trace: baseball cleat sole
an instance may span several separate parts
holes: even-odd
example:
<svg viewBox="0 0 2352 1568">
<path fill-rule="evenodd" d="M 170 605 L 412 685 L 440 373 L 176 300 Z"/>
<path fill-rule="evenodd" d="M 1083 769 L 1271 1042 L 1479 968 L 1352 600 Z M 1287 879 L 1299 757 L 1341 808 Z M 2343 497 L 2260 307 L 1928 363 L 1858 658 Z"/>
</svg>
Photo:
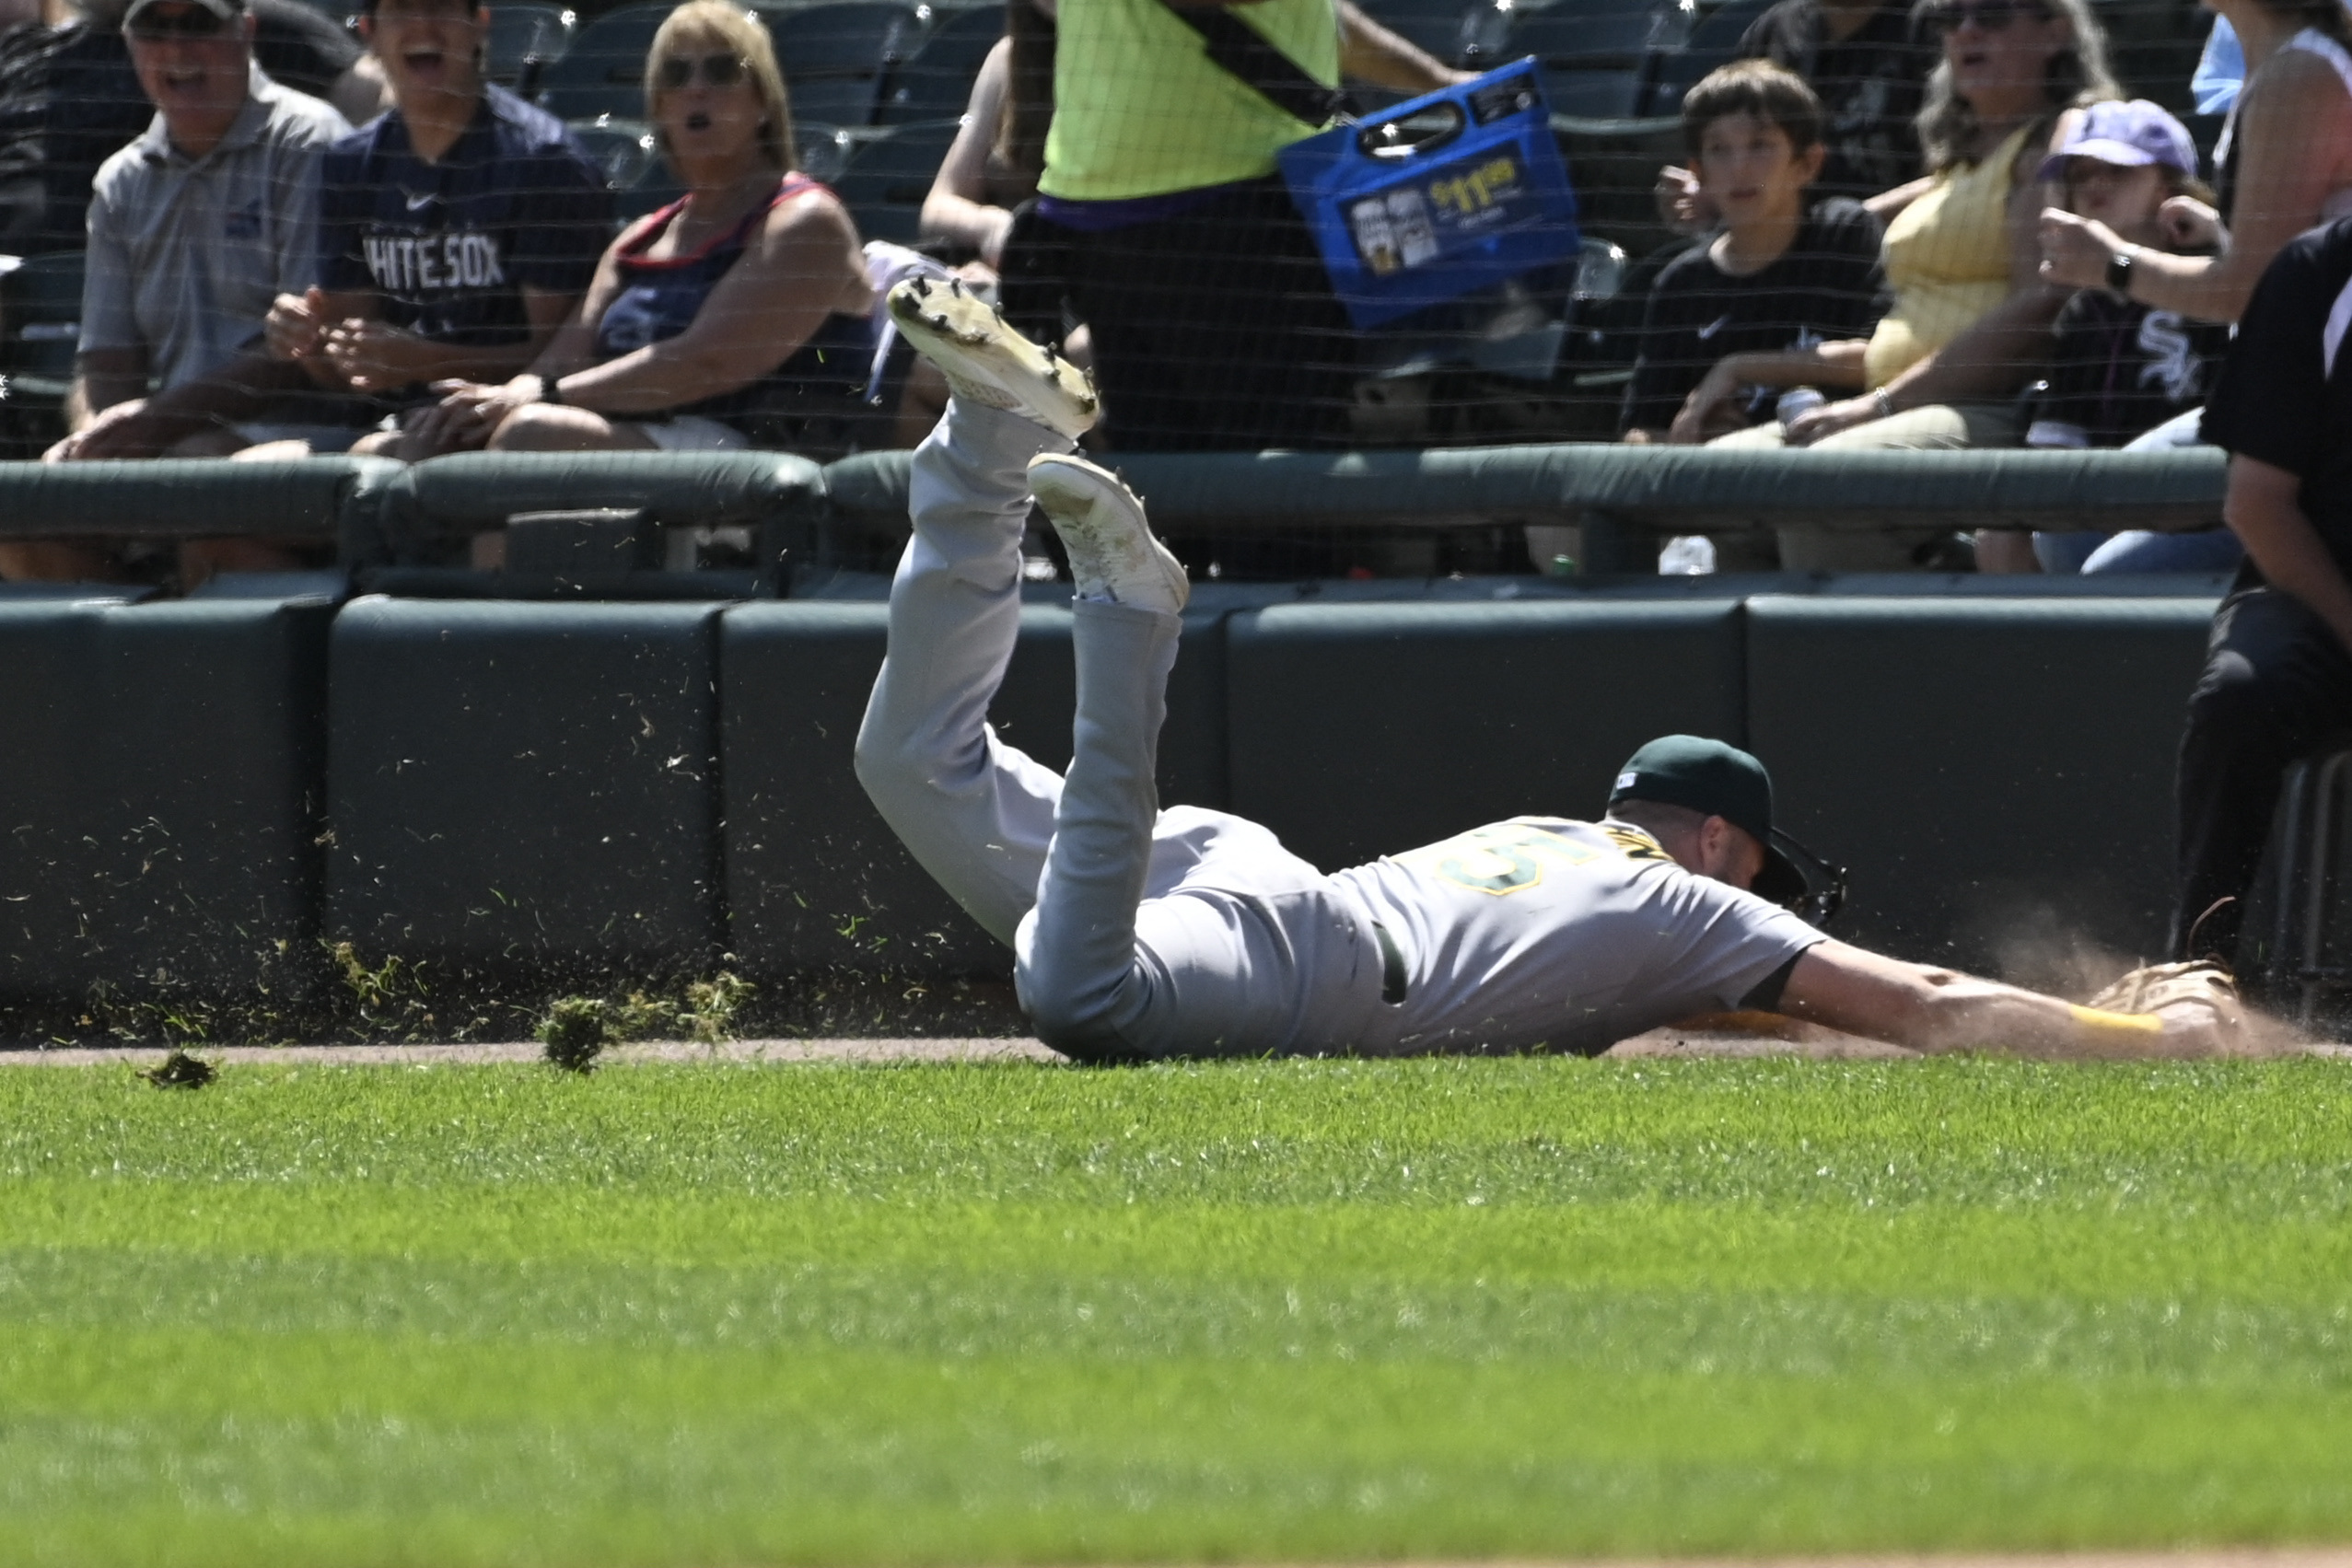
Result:
<svg viewBox="0 0 2352 1568">
<path fill-rule="evenodd" d="M 887 297 L 891 319 L 919 351 L 939 366 L 958 397 L 1025 415 L 1074 440 L 1094 426 L 1100 401 L 1086 373 L 1026 338 L 957 279 L 938 280 L 917 276 L 900 283 Z"/>
<path fill-rule="evenodd" d="M 1048 454 L 1032 459 L 1027 470 L 1032 492 L 1065 544 L 1079 598 L 1107 598 L 1118 603 L 1174 612 L 1182 610 L 1189 598 L 1189 585 L 1182 566 L 1152 534 L 1141 502 L 1116 475 L 1078 456 Z"/>
</svg>

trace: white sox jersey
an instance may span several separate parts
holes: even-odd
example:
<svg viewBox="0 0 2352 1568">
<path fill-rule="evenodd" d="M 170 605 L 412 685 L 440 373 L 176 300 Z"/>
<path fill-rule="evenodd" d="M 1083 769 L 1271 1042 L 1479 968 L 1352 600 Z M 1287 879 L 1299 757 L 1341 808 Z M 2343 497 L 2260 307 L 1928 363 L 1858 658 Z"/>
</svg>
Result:
<svg viewBox="0 0 2352 1568">
<path fill-rule="evenodd" d="M 1397 1044 L 1411 1051 L 1506 1052 L 1543 1049 L 1588 1054 L 1681 1016 L 1731 1008 L 1823 935 L 1794 914 L 1727 884 L 1685 872 L 1646 831 L 1627 824 L 1526 816 L 1335 874 L 1334 880 L 1358 896 L 1403 952 L 1408 983 Z"/>
</svg>

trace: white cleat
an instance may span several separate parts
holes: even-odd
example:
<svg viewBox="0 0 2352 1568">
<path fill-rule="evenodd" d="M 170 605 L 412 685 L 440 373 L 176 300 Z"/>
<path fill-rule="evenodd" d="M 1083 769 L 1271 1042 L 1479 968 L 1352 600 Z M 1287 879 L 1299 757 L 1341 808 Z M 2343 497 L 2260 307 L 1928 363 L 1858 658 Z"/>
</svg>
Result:
<svg viewBox="0 0 2352 1568">
<path fill-rule="evenodd" d="M 1142 503 L 1117 476 L 1079 456 L 1047 454 L 1032 459 L 1027 470 L 1032 492 L 1065 546 L 1078 597 L 1172 612 L 1182 611 L 1189 598 L 1189 585 L 1182 566 L 1150 531 Z"/>
<path fill-rule="evenodd" d="M 889 315 L 903 336 L 942 370 L 958 398 L 1019 413 L 1074 440 L 1094 425 L 1100 402 L 1087 373 L 1026 338 L 957 279 L 937 280 L 918 276 L 901 282 L 888 296 Z"/>
</svg>

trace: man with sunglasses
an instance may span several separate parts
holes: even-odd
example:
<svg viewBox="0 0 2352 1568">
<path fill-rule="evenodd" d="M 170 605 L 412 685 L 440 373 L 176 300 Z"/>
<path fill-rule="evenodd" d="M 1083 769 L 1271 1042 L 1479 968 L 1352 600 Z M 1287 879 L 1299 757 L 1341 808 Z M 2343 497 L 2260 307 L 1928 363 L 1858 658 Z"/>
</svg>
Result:
<svg viewBox="0 0 2352 1568">
<path fill-rule="evenodd" d="M 320 273 L 312 288 L 282 296 L 269 316 L 269 353 L 358 400 L 359 417 L 371 424 L 388 412 L 431 405 L 430 382 L 504 382 L 533 361 L 584 294 L 612 228 L 613 201 L 600 171 L 557 120 L 483 78 L 481 61 L 490 17 L 469 0 L 371 0 L 358 25 L 393 87 L 394 110 L 331 148 L 321 170 Z M 354 450 L 402 451 L 397 431 L 365 437 Z"/>
<path fill-rule="evenodd" d="M 307 282 L 315 264 L 317 172 L 325 147 L 350 128 L 330 105 L 271 82 L 253 63 L 254 20 L 243 0 L 134 0 L 123 28 L 139 80 L 157 112 L 146 134 L 108 159 L 97 177 L 90 211 L 76 389 L 67 410 L 76 430 L 48 454 L 52 460 L 102 457 L 219 455 L 250 443 L 250 437 L 210 423 L 197 384 L 257 343 L 274 295 Z M 18 544 L 0 548 L 0 572 L 13 577 L 93 575 L 103 565 L 88 545 Z"/>
<path fill-rule="evenodd" d="M 908 849 L 975 920 L 1012 948 L 1019 996 L 1045 1043 L 1077 1058 L 1601 1051 L 1624 1038 L 1699 1012 L 1759 1008 L 1927 1051 L 1990 1048 L 2033 1054 L 2155 1055 L 2228 1050 L 2241 1020 L 2227 984 L 2091 1007 L 1880 956 L 1828 938 L 1799 913 L 1809 881 L 1773 827 L 1771 783 L 1757 759 L 1717 739 L 1670 735 L 1640 748 L 1618 773 L 1600 821 L 1524 816 L 1330 875 L 1287 852 L 1267 829 L 1224 812 L 1158 806 L 1157 749 L 1188 590 L 1184 573 L 1151 533 L 1139 500 L 1113 475 L 1074 454 L 1098 407 L 1082 374 L 1020 336 L 958 285 L 913 280 L 891 291 L 888 309 L 900 331 L 942 369 L 953 392 L 946 417 L 914 454 L 908 493 L 913 535 L 891 587 L 887 655 L 855 746 L 859 781 Z M 1019 630 L 1020 541 L 1034 496 L 1065 544 L 1076 589 L 1072 634 L 1077 673 L 1073 761 L 1060 777 L 999 739 L 984 718 Z"/>
</svg>

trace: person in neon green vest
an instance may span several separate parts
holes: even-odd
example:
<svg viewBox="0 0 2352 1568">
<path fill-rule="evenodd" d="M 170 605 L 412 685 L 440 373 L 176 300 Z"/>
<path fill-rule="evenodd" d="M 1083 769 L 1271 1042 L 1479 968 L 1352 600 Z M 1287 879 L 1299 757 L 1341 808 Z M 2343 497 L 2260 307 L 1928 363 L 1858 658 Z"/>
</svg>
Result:
<svg viewBox="0 0 2352 1568">
<path fill-rule="evenodd" d="M 1007 271 L 1026 265 L 1050 268 L 1075 316 L 1091 326 L 1108 444 L 1119 450 L 1247 449 L 1325 444 L 1342 436 L 1355 345 L 1309 233 L 1275 171 L 1279 149 L 1324 127 L 1289 111 L 1209 57 L 1205 41 L 1172 6 L 1198 7 L 1198 0 L 1059 0 L 1053 121 L 1034 220 L 1013 238 Z M 1345 74 L 1415 94 L 1465 78 L 1335 0 L 1253 0 L 1226 7 L 1317 86 L 1334 88 Z"/>
</svg>

